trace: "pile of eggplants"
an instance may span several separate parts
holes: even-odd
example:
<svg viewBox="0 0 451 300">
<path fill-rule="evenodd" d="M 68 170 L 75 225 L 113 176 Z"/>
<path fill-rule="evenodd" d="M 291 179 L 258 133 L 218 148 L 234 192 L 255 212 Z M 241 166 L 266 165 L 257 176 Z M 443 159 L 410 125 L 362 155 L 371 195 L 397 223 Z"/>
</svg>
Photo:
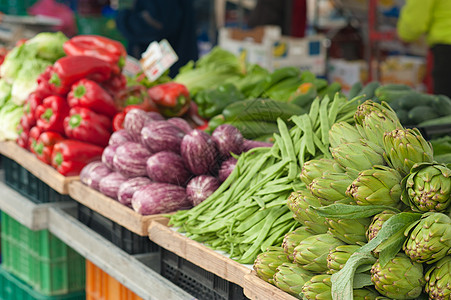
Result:
<svg viewBox="0 0 451 300">
<path fill-rule="evenodd" d="M 148 112 L 138 109 L 132 109 L 126 116 L 124 122 L 124 129 L 115 132 L 110 136 L 109 144 L 104 150 L 101 161 L 92 162 L 81 171 L 80 178 L 83 183 L 144 215 L 166 213 L 182 209 L 188 209 L 199 204 L 211 195 L 232 172 L 237 161 L 236 156 L 255 147 L 271 146 L 271 144 L 251 141 L 244 139 L 239 130 L 232 126 L 227 124 L 219 126 L 211 135 L 198 129 L 193 129 L 184 119 L 178 118 L 164 119 L 160 114 L 153 112 Z"/>
</svg>

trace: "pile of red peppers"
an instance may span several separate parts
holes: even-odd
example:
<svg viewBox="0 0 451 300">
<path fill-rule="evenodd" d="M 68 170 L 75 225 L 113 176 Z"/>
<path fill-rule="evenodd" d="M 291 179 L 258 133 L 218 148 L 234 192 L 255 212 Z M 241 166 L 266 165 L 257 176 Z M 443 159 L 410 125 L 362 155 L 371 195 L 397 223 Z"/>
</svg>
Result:
<svg viewBox="0 0 451 300">
<path fill-rule="evenodd" d="M 25 112 L 20 121 L 18 144 L 34 153 L 40 160 L 56 168 L 58 172 L 66 176 L 78 175 L 82 168 L 91 161 L 99 160 L 112 132 L 112 119 L 119 112 L 114 99 L 116 94 L 125 89 L 127 80 L 121 71 L 125 61 L 126 53 L 124 46 L 118 42 L 104 37 L 92 35 L 81 35 L 72 38 L 65 43 L 63 48 L 67 56 L 60 59 L 39 76 L 37 89 L 28 98 L 25 105 Z"/>
</svg>

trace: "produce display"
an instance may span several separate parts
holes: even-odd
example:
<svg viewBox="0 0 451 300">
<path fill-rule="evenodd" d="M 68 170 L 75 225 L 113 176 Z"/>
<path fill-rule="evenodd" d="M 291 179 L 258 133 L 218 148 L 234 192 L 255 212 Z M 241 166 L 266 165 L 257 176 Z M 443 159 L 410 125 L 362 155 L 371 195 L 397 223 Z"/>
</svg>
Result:
<svg viewBox="0 0 451 300">
<path fill-rule="evenodd" d="M 299 227 L 284 236 L 283 241 L 270 247 L 255 259 L 253 267 L 260 278 L 301 299 L 380 299 L 386 297 L 393 299 L 418 299 L 425 295 L 431 299 L 449 299 L 451 295 L 449 271 L 451 264 L 451 170 L 448 165 L 437 163 L 434 159 L 432 144 L 426 141 L 417 129 L 407 129 L 402 126 L 394 111 L 383 101 L 381 105 L 369 100 L 359 106 L 352 120 L 334 123 L 329 132 L 330 156 L 305 162 L 299 176 L 303 184 L 288 197 L 287 205 Z"/>
<path fill-rule="evenodd" d="M 170 218 L 170 224 L 178 228 L 193 240 L 201 241 L 214 249 L 218 249 L 229 253 L 231 257 L 239 262 L 249 264 L 253 262 L 258 254 L 265 251 L 267 247 L 280 244 L 285 234 L 299 226 L 298 222 L 292 218 L 292 214 L 287 205 L 287 198 L 293 190 L 297 190 L 304 185 L 298 177 L 299 172 L 305 161 L 322 157 L 330 157 L 329 146 L 329 129 L 335 122 L 351 121 L 358 104 L 356 99 L 350 101 L 338 94 L 332 99 L 326 96 L 322 99 L 318 98 L 312 103 L 309 113 L 292 117 L 293 127 L 289 130 L 287 124 L 279 118 L 278 123 L 280 134 L 274 134 L 275 144 L 270 148 L 256 148 L 243 154 L 238 158 L 235 169 L 216 191 L 200 204 L 192 209 L 177 212 Z"/>
</svg>

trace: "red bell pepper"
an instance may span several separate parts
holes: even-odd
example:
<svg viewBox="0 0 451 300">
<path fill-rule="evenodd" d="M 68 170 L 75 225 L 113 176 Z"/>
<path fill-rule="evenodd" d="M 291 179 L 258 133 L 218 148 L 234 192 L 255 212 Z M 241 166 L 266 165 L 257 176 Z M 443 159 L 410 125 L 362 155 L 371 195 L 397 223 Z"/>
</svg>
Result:
<svg viewBox="0 0 451 300">
<path fill-rule="evenodd" d="M 68 95 L 67 100 L 70 107 L 74 107 L 78 106 L 88 108 L 97 113 L 111 117 L 113 117 L 117 112 L 116 106 L 114 100 L 99 84 L 94 81 L 87 79 L 81 79 L 72 86 L 71 90 Z"/>
<path fill-rule="evenodd" d="M 20 125 L 21 123 L 23 129 L 27 131 L 29 131 L 32 127 L 36 125 L 35 111 L 38 105 L 39 106 L 42 102 L 42 101 L 35 93 L 31 93 L 33 94 L 30 94 L 25 103 L 24 108 L 24 113 L 21 118 L 20 121 Z"/>
<path fill-rule="evenodd" d="M 149 95 L 148 95 L 146 87 L 139 85 L 132 85 L 134 86 L 129 86 L 117 93 L 115 99 L 118 106 L 125 108 L 131 105 L 134 105 L 143 110 L 148 111 L 152 111 L 159 112 L 158 108 L 155 103 L 151 99 Z"/>
<path fill-rule="evenodd" d="M 70 108 L 64 98 L 59 96 L 49 96 L 43 100 L 43 103 L 37 107 L 35 112 L 36 122 L 37 126 L 43 131 L 53 131 L 64 135 L 64 119 L 69 113 Z"/>
<path fill-rule="evenodd" d="M 125 59 L 127 54 L 124 46 L 119 42 L 102 36 L 94 35 L 78 35 L 73 37 L 64 43 L 63 46 L 64 51 L 68 56 L 83 55 L 93 56 L 106 61 L 117 67 L 119 72 L 125 64 Z"/>
<path fill-rule="evenodd" d="M 86 108 L 80 107 L 75 107 L 70 110 L 69 115 L 64 120 L 64 127 L 65 133 L 69 138 L 78 140 L 97 145 L 103 147 L 107 147 L 111 133 L 111 128 L 112 126 L 110 118 L 96 113 Z"/>
<path fill-rule="evenodd" d="M 19 124 L 17 128 L 18 132 L 18 136 L 16 140 L 16 143 L 21 147 L 25 149 L 28 149 L 28 145 L 29 131 L 24 130 L 20 124 Z"/>
<path fill-rule="evenodd" d="M 167 117 L 175 117 L 183 115 L 189 108 L 191 100 L 188 89 L 182 84 L 174 82 L 168 82 L 149 88 L 147 92 L 154 103 L 158 106 L 160 113 Z"/>
<path fill-rule="evenodd" d="M 108 80 L 101 83 L 101 85 L 113 98 L 118 93 L 125 89 L 127 85 L 127 81 L 126 77 L 122 74 L 115 74 Z"/>
<path fill-rule="evenodd" d="M 50 85 L 49 80 L 53 71 L 53 66 L 48 66 L 45 71 L 38 76 L 37 81 L 38 84 L 36 89 L 34 93 L 41 101 L 45 98 L 54 94 Z"/>
<path fill-rule="evenodd" d="M 85 78 L 93 80 L 97 82 L 102 82 L 107 80 L 111 77 L 112 71 L 111 65 L 107 62 L 98 58 L 90 56 L 83 55 L 81 56 L 68 56 L 61 58 L 55 62 L 49 81 L 51 87 L 54 92 L 61 95 L 66 95 L 73 83 L 74 83 L 81 79 Z"/>
<path fill-rule="evenodd" d="M 113 131 L 117 131 L 124 128 L 123 124 L 126 115 L 130 110 L 135 108 L 142 109 L 142 107 L 138 105 L 130 105 L 126 107 L 125 108 L 122 112 L 116 114 L 114 118 L 113 119 L 112 126 L 113 124 Z"/>
<path fill-rule="evenodd" d="M 51 163 L 53 167 L 55 167 L 59 173 L 66 176 L 70 176 L 79 175 L 80 171 L 89 163 L 96 160 L 100 160 L 103 150 L 101 147 L 87 143 L 79 141 L 73 140 L 65 140 L 55 144 L 53 148 Z"/>
<path fill-rule="evenodd" d="M 27 149 L 36 154 L 34 151 L 33 147 L 38 139 L 42 132 L 40 128 L 36 126 L 35 126 L 31 128 L 28 134 L 28 140 Z"/>
<path fill-rule="evenodd" d="M 33 151 L 39 160 L 40 160 L 47 164 L 51 164 L 51 157 L 54 145 L 59 142 L 60 142 L 66 139 L 63 136 L 55 132 L 48 131 L 40 134 L 39 138 L 36 141 L 32 146 L 33 147 Z"/>
</svg>

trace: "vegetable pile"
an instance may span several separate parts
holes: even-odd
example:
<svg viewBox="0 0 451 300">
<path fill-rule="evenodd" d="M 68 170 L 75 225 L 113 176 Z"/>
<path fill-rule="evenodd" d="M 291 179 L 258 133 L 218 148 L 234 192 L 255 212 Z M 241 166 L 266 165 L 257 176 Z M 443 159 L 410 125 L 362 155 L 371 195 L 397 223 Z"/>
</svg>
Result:
<svg viewBox="0 0 451 300">
<path fill-rule="evenodd" d="M 125 115 L 124 128 L 113 133 L 109 140 L 109 144 L 104 150 L 100 161 L 89 163 L 81 172 L 80 177 L 82 182 L 91 187 L 144 215 L 166 213 L 181 209 L 186 209 L 199 204 L 214 192 L 233 170 L 236 162 L 235 156 L 262 144 L 243 139 L 241 133 L 234 127 L 230 125 L 224 125 L 217 128 L 211 136 L 203 131 L 192 128 L 184 119 L 176 117 L 165 120 L 161 114 L 134 108 Z"/>
<path fill-rule="evenodd" d="M 451 217 L 451 170 L 448 165 L 435 162 L 431 144 L 425 140 L 417 129 L 407 129 L 402 126 L 394 111 L 383 101 L 381 105 L 369 100 L 360 105 L 354 116 L 354 122 L 336 122 L 329 131 L 331 158 L 312 159 L 304 164 L 299 177 L 304 184 L 289 196 L 287 206 L 300 226 L 285 235 L 282 242 L 270 247 L 255 259 L 253 267 L 259 277 L 300 299 L 318 299 L 318 294 L 323 299 L 379 299 L 384 296 L 393 299 L 416 299 L 426 294 L 431 299 L 449 299 L 451 295 Z"/>
<path fill-rule="evenodd" d="M 56 33 L 39 33 L 33 38 L 15 47 L 10 51 L 6 55 L 0 69 L 0 141 L 7 140 L 13 140 L 17 138 L 16 128 L 23 113 L 23 104 L 31 92 L 35 90 L 37 85 L 36 78 L 44 71 L 46 67 L 52 64 L 58 59 L 64 55 L 62 46 L 67 39 L 61 32 Z"/>
<path fill-rule="evenodd" d="M 215 249 L 225 250 L 234 259 L 242 263 L 252 263 L 258 254 L 265 250 L 268 246 L 279 245 L 285 233 L 299 226 L 286 204 L 288 197 L 293 190 L 297 190 L 304 185 L 299 179 L 298 174 L 305 161 L 315 158 L 330 157 L 328 131 L 334 122 L 351 121 L 357 106 L 357 100 L 349 101 L 338 94 L 331 100 L 328 96 L 322 99 L 318 98 L 312 103 L 309 113 L 291 117 L 295 125 L 289 130 L 285 122 L 278 120 L 278 127 L 280 134 L 274 134 L 275 142 L 271 148 L 256 148 L 241 155 L 234 170 L 227 179 L 215 192 L 200 204 L 192 209 L 184 211 L 179 211 L 171 217 L 170 224 L 177 227 L 192 239 L 202 242 Z"/>
</svg>

